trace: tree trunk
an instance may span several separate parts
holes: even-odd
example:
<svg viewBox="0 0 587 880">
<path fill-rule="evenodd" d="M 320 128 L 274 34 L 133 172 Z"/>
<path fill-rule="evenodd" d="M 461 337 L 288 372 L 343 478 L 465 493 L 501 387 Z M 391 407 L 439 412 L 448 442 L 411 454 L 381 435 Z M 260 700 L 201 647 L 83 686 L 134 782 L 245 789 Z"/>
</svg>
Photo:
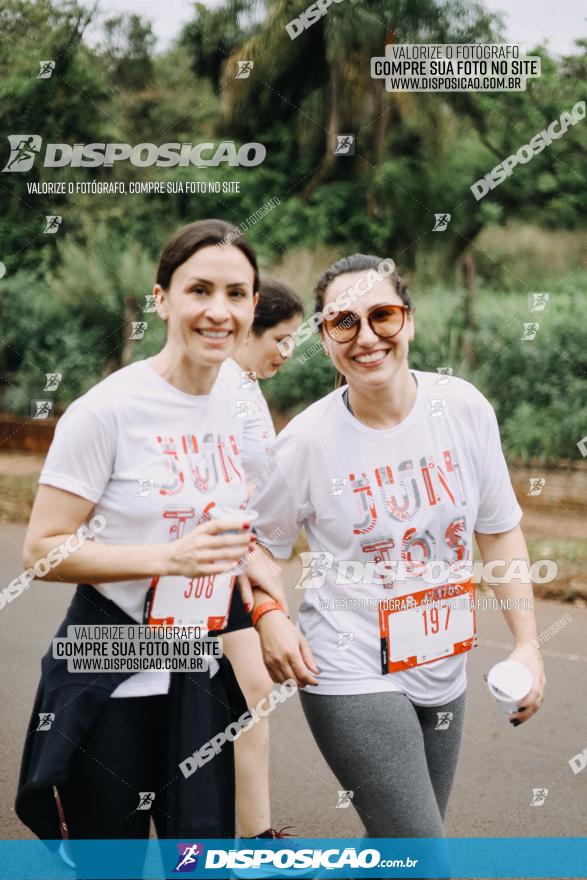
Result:
<svg viewBox="0 0 587 880">
<path fill-rule="evenodd" d="M 374 140 L 374 165 L 379 166 L 383 160 L 386 140 L 390 117 L 391 107 L 391 100 L 389 94 L 385 89 L 383 83 L 379 83 L 381 87 L 375 90 L 377 109 L 377 117 L 375 125 Z M 384 51 L 388 45 L 395 45 L 397 41 L 397 36 L 395 28 L 388 28 L 385 38 Z"/>
<path fill-rule="evenodd" d="M 121 366 L 126 366 L 131 362 L 134 345 L 134 340 L 131 338 L 133 329 L 133 322 L 139 321 L 139 306 L 137 298 L 133 296 L 125 299 L 124 306 L 124 311 L 123 342 L 121 354 Z"/>
<path fill-rule="evenodd" d="M 462 255 L 460 263 L 463 284 L 465 291 L 463 306 L 462 341 L 461 354 L 463 362 L 469 367 L 473 361 L 473 337 L 475 326 L 475 322 L 473 312 L 473 307 L 476 291 L 476 270 L 474 254 L 469 250 Z"/>
<path fill-rule="evenodd" d="M 336 145 L 336 135 L 340 133 L 340 117 L 341 83 L 336 62 L 329 64 L 331 100 L 330 111 L 326 135 L 325 155 L 320 165 L 303 191 L 303 198 L 307 201 L 315 190 L 325 179 L 330 172 L 335 162 L 334 150 Z"/>
</svg>

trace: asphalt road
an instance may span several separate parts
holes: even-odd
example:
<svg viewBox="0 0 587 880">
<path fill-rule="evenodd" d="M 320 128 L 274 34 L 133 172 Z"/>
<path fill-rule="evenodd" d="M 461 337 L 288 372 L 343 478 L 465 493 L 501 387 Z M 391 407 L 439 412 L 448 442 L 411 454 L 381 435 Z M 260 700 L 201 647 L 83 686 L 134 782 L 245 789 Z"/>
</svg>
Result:
<svg viewBox="0 0 587 880">
<path fill-rule="evenodd" d="M 587 836 L 587 769 L 574 775 L 568 761 L 587 746 L 587 610 L 554 601 L 539 601 L 536 610 L 541 633 L 568 612 L 573 619 L 543 646 L 548 681 L 545 704 L 537 716 L 525 725 L 513 729 L 489 696 L 481 675 L 510 651 L 509 631 L 499 611 L 479 612 L 479 644 L 470 655 L 467 715 L 461 758 L 447 818 L 447 832 L 450 837 Z M 25 839 L 32 836 L 14 815 L 13 803 L 24 734 L 38 679 L 40 659 L 61 620 L 73 589 L 68 585 L 38 582 L 0 611 L 0 688 L 2 711 L 2 759 L 0 763 L 0 838 Z M 358 837 L 363 828 L 352 808 L 336 808 L 340 786 L 329 770 L 313 742 L 296 696 L 280 705 L 271 717 L 272 745 L 272 797 L 274 826 L 293 825 L 298 836 Z M 4 525 L 0 539 L 0 589 L 21 572 L 20 553 L 24 530 L 22 526 Z M 544 803 L 532 805 L 533 789 L 549 789 Z M 291 584 L 297 580 L 297 563 L 287 565 L 286 578 Z M 293 592 L 293 605 L 301 593 Z M 364 736 L 370 736 L 367 719 Z"/>
</svg>

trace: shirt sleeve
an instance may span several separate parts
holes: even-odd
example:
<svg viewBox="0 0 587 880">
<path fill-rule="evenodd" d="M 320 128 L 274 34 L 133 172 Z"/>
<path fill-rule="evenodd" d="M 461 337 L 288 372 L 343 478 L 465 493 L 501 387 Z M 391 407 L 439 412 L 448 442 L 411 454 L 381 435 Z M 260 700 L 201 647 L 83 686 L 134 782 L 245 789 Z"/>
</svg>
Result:
<svg viewBox="0 0 587 880">
<path fill-rule="evenodd" d="M 243 431 L 243 442 L 242 459 L 246 477 L 249 482 L 256 482 L 264 468 L 267 456 L 269 441 L 267 435 L 265 421 L 257 401 L 253 399 L 253 404 L 250 415 L 244 420 Z"/>
<path fill-rule="evenodd" d="M 481 443 L 484 437 L 483 453 L 480 461 L 481 473 L 479 506 L 474 529 L 485 534 L 495 534 L 513 529 L 522 519 L 522 510 L 516 498 L 501 445 L 499 429 L 494 409 L 486 400 L 485 417 L 481 422 L 484 427 Z"/>
<path fill-rule="evenodd" d="M 278 437 L 268 453 L 265 465 L 248 506 L 259 512 L 258 518 L 253 523 L 259 541 L 268 547 L 275 557 L 283 559 L 289 558 L 293 546 L 306 520 L 311 514 L 308 467 L 302 467 L 303 454 L 295 438 L 286 429 Z"/>
<path fill-rule="evenodd" d="M 76 400 L 67 410 L 58 422 L 53 440 L 39 478 L 39 483 L 54 486 L 96 503 L 100 500 L 113 473 L 116 448 L 116 433 L 85 403 Z"/>
</svg>

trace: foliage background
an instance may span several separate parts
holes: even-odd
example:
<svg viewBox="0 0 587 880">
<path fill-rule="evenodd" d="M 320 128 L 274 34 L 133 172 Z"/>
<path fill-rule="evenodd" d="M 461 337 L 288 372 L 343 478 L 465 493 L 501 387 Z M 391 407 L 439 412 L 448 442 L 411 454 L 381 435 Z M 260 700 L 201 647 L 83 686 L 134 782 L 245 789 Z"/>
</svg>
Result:
<svg viewBox="0 0 587 880">
<path fill-rule="evenodd" d="M 209 215 L 239 223 L 275 195 L 282 204 L 248 231 L 266 271 L 296 286 L 312 310 L 312 284 L 328 264 L 345 253 L 359 251 L 392 257 L 409 278 L 417 308 L 417 330 L 412 365 L 430 371 L 445 365 L 477 384 L 497 408 L 506 452 L 529 460 L 579 459 L 577 443 L 587 432 L 587 366 L 585 320 L 586 250 L 584 168 L 587 122 L 579 123 L 478 203 L 469 186 L 575 103 L 587 99 L 587 41 L 579 38 L 569 58 L 552 57 L 544 47 L 527 47 L 542 58 L 543 74 L 522 93 L 391 94 L 369 76 L 371 55 L 384 55 L 385 44 L 407 42 L 498 42 L 504 38 L 501 21 L 470 0 L 345 0 L 293 42 L 284 25 L 306 7 L 306 0 L 223 0 L 214 10 L 195 2 L 192 17 L 170 49 L 157 53 L 150 23 L 133 14 L 102 20 L 98 42 L 85 37 L 94 13 L 73 0 L 5 0 L 0 15 L 0 162 L 8 158 L 8 133 L 36 132 L 46 143 L 260 141 L 267 146 L 267 158 L 259 168 L 135 168 L 126 162 L 113 169 L 44 169 L 36 165 L 29 174 L 2 174 L 1 178 L 0 257 L 7 270 L 0 282 L 0 404 L 11 413 L 29 414 L 31 398 L 54 396 L 56 412 L 114 368 L 157 350 L 164 336 L 155 316 L 142 314 L 160 248 L 178 225 Z M 26 182 L 84 180 L 239 180 L 239 194 L 89 196 L 68 197 L 28 194 Z M 275 410 L 294 412 L 333 387 L 329 364 L 319 353 L 302 363 L 303 349 L 265 390 Z M 355 132 L 358 150 L 353 158 L 332 155 L 335 132 Z M 546 312 L 529 313 L 528 293 L 546 291 L 552 296 Z M 64 224 L 57 235 L 43 234 L 46 214 L 62 214 Z M 131 320 L 149 320 L 144 340 L 128 340 Z M 435 212 L 453 214 L 447 232 L 432 233 Z M 255 61 L 250 79 L 234 79 L 238 59 Z M 63 373 L 58 393 L 43 392 L 47 372 Z M 541 324 L 535 341 L 522 341 L 523 323 L 536 320 Z M 51 79 L 37 79 L 41 59 L 56 60 Z"/>
</svg>

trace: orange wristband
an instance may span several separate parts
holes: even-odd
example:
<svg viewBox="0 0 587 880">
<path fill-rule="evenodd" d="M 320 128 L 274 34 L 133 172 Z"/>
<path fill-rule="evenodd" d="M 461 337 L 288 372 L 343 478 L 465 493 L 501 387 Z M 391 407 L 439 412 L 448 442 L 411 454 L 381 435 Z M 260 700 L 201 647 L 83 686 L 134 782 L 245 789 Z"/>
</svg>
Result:
<svg viewBox="0 0 587 880">
<path fill-rule="evenodd" d="M 260 604 L 260 605 L 254 608 L 252 612 L 252 621 L 254 628 L 260 618 L 260 617 L 269 612 L 275 610 L 283 611 L 282 607 L 276 600 L 270 600 Z"/>
</svg>

